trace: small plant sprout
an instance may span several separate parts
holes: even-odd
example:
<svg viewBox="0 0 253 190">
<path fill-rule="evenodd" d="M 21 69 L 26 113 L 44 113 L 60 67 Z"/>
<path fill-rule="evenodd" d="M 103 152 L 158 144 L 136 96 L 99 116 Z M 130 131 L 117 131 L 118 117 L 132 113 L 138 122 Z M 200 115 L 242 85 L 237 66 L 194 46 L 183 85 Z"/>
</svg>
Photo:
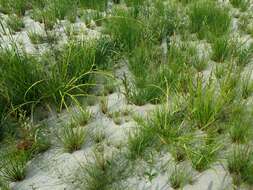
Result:
<svg viewBox="0 0 253 190">
<path fill-rule="evenodd" d="M 73 125 L 73 127 L 80 126 L 85 126 L 89 121 L 91 117 L 91 113 L 88 109 L 84 108 L 86 109 L 80 109 L 79 111 L 75 111 L 72 115 L 71 121 L 71 125 Z"/>
<path fill-rule="evenodd" d="M 82 127 L 78 126 L 74 127 L 70 125 L 65 125 L 60 133 L 59 138 L 62 143 L 65 150 L 66 151 L 70 153 L 74 152 L 75 151 L 80 150 L 85 140 L 86 136 L 86 129 Z"/>
<path fill-rule="evenodd" d="M 173 170 L 169 178 L 169 182 L 172 188 L 173 187 L 175 189 L 179 189 L 183 188 L 186 184 L 193 183 L 193 175 L 191 171 L 184 166 L 180 165 L 176 165 Z"/>
<path fill-rule="evenodd" d="M 100 99 L 100 108 L 102 113 L 105 114 L 108 112 L 108 97 L 104 96 L 103 95 Z"/>
<path fill-rule="evenodd" d="M 101 129 L 96 129 L 94 130 L 93 130 L 92 134 L 92 138 L 96 144 L 98 144 L 102 142 L 106 139 L 106 135 L 105 132 Z"/>
</svg>

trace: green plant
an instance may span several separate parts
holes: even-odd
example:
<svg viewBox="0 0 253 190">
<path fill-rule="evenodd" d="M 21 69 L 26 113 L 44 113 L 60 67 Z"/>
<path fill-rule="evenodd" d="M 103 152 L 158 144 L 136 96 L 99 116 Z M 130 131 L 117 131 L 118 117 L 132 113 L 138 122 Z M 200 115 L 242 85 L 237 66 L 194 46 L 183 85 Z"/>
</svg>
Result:
<svg viewBox="0 0 253 190">
<path fill-rule="evenodd" d="M 233 175 L 233 178 L 234 182 L 236 185 L 241 184 L 242 181 L 251 184 L 253 184 L 253 175 L 252 168 L 253 170 L 252 152 L 250 148 L 248 147 L 238 146 L 234 146 L 232 151 L 227 157 L 228 168 L 229 172 Z"/>
<path fill-rule="evenodd" d="M 123 9 L 118 8 L 113 10 L 112 16 L 107 18 L 105 21 L 105 31 L 108 35 L 109 33 L 118 46 L 127 51 L 132 51 L 138 44 L 143 38 L 144 33 L 144 29 L 142 23 L 138 20 L 132 17 L 128 11 L 124 9 Z"/>
<path fill-rule="evenodd" d="M 41 83 L 43 79 L 43 74 L 42 67 L 35 58 L 29 55 L 24 52 L 22 54 L 18 52 L 18 50 L 14 47 L 8 50 L 4 50 L 0 52 L 0 61 L 1 63 L 0 68 L 1 74 L 0 78 L 6 90 L 6 95 L 14 107 L 21 105 L 25 110 L 31 111 L 32 104 L 36 104 L 41 99 L 42 95 L 41 87 Z"/>
<path fill-rule="evenodd" d="M 193 175 L 192 175 L 191 171 L 190 171 L 184 167 L 182 166 L 176 165 L 173 170 L 169 178 L 169 181 L 172 188 L 176 189 L 183 188 L 186 184 L 191 183 L 192 183 L 193 179 Z"/>
<path fill-rule="evenodd" d="M 102 142 L 102 141 L 106 139 L 106 135 L 104 131 L 100 129 L 95 129 L 97 130 L 94 130 L 92 134 L 92 138 L 96 144 L 98 144 Z"/>
<path fill-rule="evenodd" d="M 7 182 L 5 181 L 7 180 L 0 179 L 0 186 L 2 190 L 10 190 L 10 188 Z"/>
<path fill-rule="evenodd" d="M 62 20 L 65 18 L 69 19 L 69 20 L 74 22 L 75 21 L 77 12 L 73 10 L 78 6 L 78 1 L 74 0 L 75 1 L 67 0 L 55 0 L 53 1 L 47 1 L 47 3 L 41 6 L 41 5 L 34 8 L 33 11 L 33 18 L 36 20 L 44 23 L 46 30 L 51 29 L 53 28 L 55 23 L 57 23 L 57 20 Z"/>
<path fill-rule="evenodd" d="M 215 121 L 219 119 L 219 115 L 223 107 L 223 99 L 217 97 L 220 95 L 215 93 L 215 86 L 210 82 L 204 85 L 203 83 L 203 79 L 201 78 L 197 78 L 197 80 L 196 85 L 192 85 L 190 88 L 190 94 L 189 99 L 188 106 L 190 117 L 193 121 L 195 121 L 198 127 L 204 129 L 208 127 L 214 123 Z"/>
<path fill-rule="evenodd" d="M 232 126 L 230 128 L 229 133 L 231 138 L 233 142 L 238 143 L 243 143 L 247 142 L 250 138 L 252 132 L 251 129 L 250 124 L 250 120 L 246 118 L 239 118 L 241 117 L 234 119 L 233 123 L 232 121 Z"/>
<path fill-rule="evenodd" d="M 106 157 L 103 151 L 101 153 L 97 152 L 94 153 L 94 161 L 88 161 L 87 165 L 82 167 L 80 172 L 79 173 L 80 178 L 78 186 L 79 189 L 92 190 L 116 190 L 125 189 L 125 184 L 121 182 L 128 176 L 128 168 L 129 166 L 127 161 L 123 160 L 121 156 L 119 155 L 114 155 L 108 156 Z"/>
<path fill-rule="evenodd" d="M 252 95 L 253 91 L 253 82 L 251 80 L 251 73 L 253 72 L 250 72 L 252 71 L 248 72 L 242 77 L 241 82 L 241 90 L 242 98 L 245 99 L 246 99 Z"/>
<path fill-rule="evenodd" d="M 230 4 L 231 3 L 233 7 L 238 8 L 242 11 L 246 11 L 250 4 L 250 0 L 230 0 Z"/>
<path fill-rule="evenodd" d="M 144 21 L 150 31 L 152 40 L 157 40 L 154 42 L 160 42 L 164 39 L 165 39 L 169 36 L 173 35 L 175 33 L 183 31 L 184 28 L 185 30 L 187 24 L 183 21 L 182 17 L 186 16 L 185 15 L 184 9 L 181 8 L 178 4 L 173 1 L 171 1 L 166 4 L 163 3 L 165 2 L 158 0 L 160 1 L 154 1 L 153 3 L 154 8 L 149 10 L 149 12 L 147 15 L 147 10 L 140 9 L 140 13 L 141 17 L 144 17 Z"/>
<path fill-rule="evenodd" d="M 24 25 L 25 26 L 23 21 L 22 18 L 19 17 L 15 15 L 10 15 L 7 20 L 6 23 L 9 28 L 14 32 L 18 32 L 22 30 L 23 27 L 24 29 Z"/>
<path fill-rule="evenodd" d="M 1 168 L 0 172 L 0 176 L 7 180 L 12 182 L 19 181 L 23 180 L 25 177 L 26 168 L 26 164 L 30 157 L 28 153 L 24 151 L 20 151 L 14 150 L 15 151 L 11 151 L 2 156 L 1 157 L 1 163 L 0 168 Z"/>
<path fill-rule="evenodd" d="M 215 39 L 212 44 L 212 51 L 213 49 L 212 58 L 211 56 L 212 60 L 213 60 L 217 62 L 223 62 L 228 59 L 232 56 L 234 52 L 235 44 L 233 41 L 228 38 L 228 36 L 221 36 L 223 37 L 215 38 Z"/>
<path fill-rule="evenodd" d="M 244 45 L 239 45 L 241 46 L 237 52 L 236 51 L 237 58 L 236 62 L 238 66 L 242 66 L 243 67 L 247 65 L 253 57 L 253 45 L 252 45 L 248 47 Z"/>
<path fill-rule="evenodd" d="M 79 111 L 75 111 L 72 115 L 71 121 L 71 125 L 74 127 L 79 126 L 85 126 L 89 121 L 91 117 L 91 112 L 87 109 L 82 109 L 82 107 Z"/>
<path fill-rule="evenodd" d="M 37 44 L 48 43 L 52 44 L 56 42 L 57 42 L 58 38 L 54 32 L 46 32 L 46 34 L 42 34 L 34 32 L 29 32 L 28 35 L 30 39 L 33 44 Z"/>
<path fill-rule="evenodd" d="M 25 0 L 16 0 L 18 1 L 12 0 L 1 0 L 0 3 L 0 11 L 4 12 L 5 13 L 14 13 L 18 15 L 18 16 L 22 16 L 24 15 L 26 10 L 28 10 L 31 6 L 31 1 Z"/>
<path fill-rule="evenodd" d="M 67 152 L 71 153 L 80 149 L 84 142 L 86 137 L 86 129 L 79 126 L 75 127 L 73 127 L 70 125 L 65 125 L 60 133 L 58 138 L 59 138 L 62 143 L 64 148 Z"/>
<path fill-rule="evenodd" d="M 89 9 L 93 9 L 102 11 L 106 9 L 107 5 L 107 0 L 80 0 L 81 7 L 82 5 L 85 8 Z"/>
<path fill-rule="evenodd" d="M 132 133 L 129 134 L 128 139 L 128 148 L 129 152 L 128 157 L 129 159 L 134 160 L 138 158 L 143 157 L 145 153 L 145 150 L 149 147 L 151 147 L 154 141 L 152 132 L 148 129 L 149 128 L 144 126 L 140 129 L 137 129 Z"/>
<path fill-rule="evenodd" d="M 77 98 L 79 96 L 86 96 L 85 95 L 92 84 L 92 71 L 96 64 L 95 60 L 96 56 L 96 43 L 93 41 L 89 41 L 89 43 L 85 43 L 83 42 L 79 43 L 71 42 L 64 47 L 60 52 L 56 52 L 54 57 L 49 57 L 49 59 L 46 59 L 46 63 L 49 65 L 48 70 L 47 78 L 44 85 L 43 91 L 46 92 L 45 99 L 46 99 L 56 105 L 60 111 L 63 107 L 67 107 L 71 100 L 75 102 L 78 101 Z M 49 63 L 53 62 L 53 64 Z"/>
<path fill-rule="evenodd" d="M 189 158 L 192 164 L 193 168 L 199 171 L 202 171 L 209 168 L 213 162 L 215 162 L 217 159 L 217 155 L 219 150 L 221 149 L 222 145 L 219 144 L 219 143 L 212 139 L 207 139 L 210 137 L 206 137 L 208 138 L 203 141 L 205 142 L 200 142 L 200 144 L 194 145 L 191 147 L 187 147 L 186 150 Z"/>
<path fill-rule="evenodd" d="M 100 108 L 102 112 L 102 113 L 106 114 L 107 113 L 109 108 L 108 107 L 108 97 L 104 96 L 102 96 L 100 100 Z"/>
<path fill-rule="evenodd" d="M 203 1 L 193 1 L 189 8 L 189 15 L 191 23 L 191 29 L 193 32 L 197 32 L 200 38 L 207 37 L 207 39 L 210 34 L 212 34 L 216 36 L 220 36 L 227 33 L 230 29 L 231 18 L 226 8 L 221 7 L 217 2 L 209 0 L 205 0 Z"/>
<path fill-rule="evenodd" d="M 177 142 L 181 139 L 187 138 L 187 129 L 184 129 L 183 126 L 184 113 L 183 110 L 179 109 L 180 110 L 173 111 L 165 105 L 163 107 L 156 109 L 151 117 L 148 122 L 148 124 L 150 128 L 150 130 L 152 130 L 154 134 L 157 134 L 161 142 L 164 143 L 168 144 Z"/>
</svg>

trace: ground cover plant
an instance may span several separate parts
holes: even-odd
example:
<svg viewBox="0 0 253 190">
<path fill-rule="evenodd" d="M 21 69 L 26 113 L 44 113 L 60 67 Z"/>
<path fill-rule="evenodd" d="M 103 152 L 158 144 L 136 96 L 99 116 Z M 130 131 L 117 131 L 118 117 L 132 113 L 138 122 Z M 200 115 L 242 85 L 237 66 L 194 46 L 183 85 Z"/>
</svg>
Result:
<svg viewBox="0 0 253 190">
<path fill-rule="evenodd" d="M 234 0 L 224 1 L 202 0 L 54 0 L 0 0 L 0 189 L 16 189 L 25 190 L 37 188 L 108 190 L 177 189 L 242 189 L 249 190 L 253 188 L 252 119 L 252 99 L 253 91 L 252 74 L 253 52 L 252 25 L 252 0 Z"/>
</svg>

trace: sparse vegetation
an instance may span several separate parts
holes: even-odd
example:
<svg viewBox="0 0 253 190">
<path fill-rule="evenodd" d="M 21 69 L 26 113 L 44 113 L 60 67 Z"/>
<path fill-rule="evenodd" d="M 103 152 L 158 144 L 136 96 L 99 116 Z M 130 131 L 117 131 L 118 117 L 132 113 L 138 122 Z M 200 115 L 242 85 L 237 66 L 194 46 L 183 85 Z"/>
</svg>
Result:
<svg viewBox="0 0 253 190">
<path fill-rule="evenodd" d="M 88 189 L 92 190 L 155 189 L 181 189 L 185 187 L 195 189 L 194 179 L 201 186 L 209 171 L 219 170 L 208 177 L 208 189 L 221 186 L 222 175 L 226 173 L 226 183 L 229 189 L 252 189 L 253 185 L 252 122 L 252 99 L 253 91 L 252 72 L 253 50 L 252 40 L 253 34 L 252 0 L 231 0 L 225 1 L 203 0 L 38 0 L 0 0 L 0 165 L 0 189 L 7 190 L 11 188 L 17 189 L 42 188 L 42 185 L 60 184 L 60 188 Z M 41 182 L 41 174 L 51 177 Z M 164 187 L 156 186 L 163 183 Z M 217 167 L 221 163 L 223 168 Z M 228 179 L 233 178 L 233 183 Z"/>
</svg>

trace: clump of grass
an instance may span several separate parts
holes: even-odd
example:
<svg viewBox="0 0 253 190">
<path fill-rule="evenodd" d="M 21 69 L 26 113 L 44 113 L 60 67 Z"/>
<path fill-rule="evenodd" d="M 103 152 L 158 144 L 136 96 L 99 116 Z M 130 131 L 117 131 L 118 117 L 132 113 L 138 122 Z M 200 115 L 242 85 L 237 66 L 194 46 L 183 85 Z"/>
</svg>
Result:
<svg viewBox="0 0 253 190">
<path fill-rule="evenodd" d="M 211 59 L 212 57 L 212 61 L 213 60 L 217 62 L 223 62 L 228 59 L 233 55 L 235 46 L 236 46 L 234 42 L 227 36 L 221 36 L 223 37 L 215 38 L 215 39 L 212 44 L 212 49 L 213 51 Z"/>
<path fill-rule="evenodd" d="M 18 16 L 22 16 L 24 15 L 26 10 L 29 10 L 27 9 L 31 8 L 31 1 L 27 0 L 1 0 L 0 3 L 0 11 L 4 13 L 11 14 L 9 13 L 14 13 L 18 15 Z"/>
<path fill-rule="evenodd" d="M 79 170 L 80 176 L 80 184 L 78 184 L 78 188 L 80 189 L 91 190 L 106 190 L 113 189 L 117 190 L 124 189 L 126 185 L 122 182 L 126 177 L 128 174 L 128 168 L 129 166 L 127 161 L 123 160 L 119 154 L 117 155 L 108 156 L 106 157 L 103 151 L 101 153 L 97 152 L 95 152 L 94 157 L 94 161 L 89 163 L 85 166 L 81 168 L 81 173 Z"/>
<path fill-rule="evenodd" d="M 7 180 L 1 179 L 0 180 L 0 186 L 2 190 L 10 190 L 10 188 L 7 182 L 5 181 Z"/>
<path fill-rule="evenodd" d="M 175 143 L 177 144 L 173 144 L 170 149 L 170 151 L 172 154 L 174 158 L 177 163 L 186 160 L 187 156 L 187 154 L 185 148 L 184 149 L 183 144 L 179 143 Z"/>
<path fill-rule="evenodd" d="M 161 1 L 156 1 L 153 3 L 154 8 L 150 10 L 150 14 L 146 14 L 145 15 L 146 11 L 141 11 L 140 15 L 145 18 L 144 21 L 148 27 L 148 28 L 152 34 L 152 40 L 156 40 L 156 42 L 161 42 L 163 38 L 167 38 L 167 36 L 171 36 L 175 33 L 184 31 L 186 24 L 183 19 L 182 19 L 185 13 L 181 7 L 176 3 L 171 1 L 165 4 Z"/>
<path fill-rule="evenodd" d="M 248 47 L 244 45 L 241 45 L 241 46 L 237 52 L 236 51 L 237 58 L 236 62 L 238 66 L 244 67 L 245 66 L 249 63 L 250 63 L 250 62 L 253 57 L 253 45 L 252 45 Z"/>
<path fill-rule="evenodd" d="M 189 170 L 182 166 L 178 165 L 176 165 L 173 170 L 169 178 L 169 181 L 172 188 L 176 189 L 183 188 L 186 184 L 194 182 L 193 181 L 193 174 Z"/>
<path fill-rule="evenodd" d="M 246 11 L 250 4 L 250 0 L 230 0 L 229 2 L 231 3 L 233 7 L 238 8 L 242 11 Z"/>
<path fill-rule="evenodd" d="M 207 137 L 207 138 L 204 142 L 197 145 L 193 145 L 193 147 L 191 147 L 187 148 L 187 150 L 188 156 L 192 164 L 193 168 L 197 170 L 198 171 L 202 171 L 209 168 L 213 162 L 214 162 L 217 160 L 217 156 L 218 152 L 221 148 L 222 144 L 221 146 L 218 142 L 216 142 L 212 139 L 207 139 L 212 137 Z"/>
<path fill-rule="evenodd" d="M 14 107 L 24 104 L 23 108 L 29 110 L 31 104 L 37 102 L 43 95 L 41 88 L 41 84 L 40 82 L 43 78 L 43 72 L 41 66 L 35 58 L 29 55 L 24 52 L 22 54 L 15 48 L 11 48 L 13 49 L 5 50 L 1 51 L 0 56 L 0 62 L 2 63 L 0 66 L 1 75 L 0 77 L 3 84 L 6 89 L 6 93 L 9 100 Z"/>
<path fill-rule="evenodd" d="M 117 8 L 113 10 L 112 16 L 106 19 L 105 24 L 105 31 L 106 33 L 111 35 L 113 39 L 119 47 L 127 51 L 132 51 L 139 43 L 143 38 L 144 32 L 145 32 L 142 23 L 138 20 L 132 17 L 130 13 L 126 10 L 121 8 Z"/>
<path fill-rule="evenodd" d="M 28 35 L 30 39 L 33 44 L 51 43 L 51 44 L 55 43 L 58 39 L 58 38 L 55 34 L 50 32 L 51 33 L 47 32 L 45 35 L 43 34 L 38 33 L 34 32 L 29 32 Z"/>
<path fill-rule="evenodd" d="M 80 150 L 84 142 L 86 137 L 86 133 L 85 129 L 79 126 L 75 127 L 73 127 L 70 125 L 65 125 L 59 135 L 59 138 L 62 143 L 65 150 L 66 151 L 70 153 L 71 153 L 75 151 Z"/>
<path fill-rule="evenodd" d="M 190 94 L 188 106 L 189 111 L 191 119 L 196 122 L 197 126 L 202 129 L 205 129 L 211 125 L 217 120 L 219 119 L 219 116 L 223 106 L 223 99 L 216 97 L 220 95 L 215 93 L 215 86 L 210 82 L 204 85 L 203 83 L 203 79 L 199 78 L 198 78 L 196 83 L 197 84 L 190 87 Z"/>
<path fill-rule="evenodd" d="M 229 171 L 233 176 L 234 183 L 237 185 L 242 184 L 240 183 L 245 182 L 249 184 L 253 184 L 253 175 L 252 168 L 253 170 L 252 152 L 250 148 L 248 147 L 238 146 L 234 146 L 232 152 L 228 155 L 227 159 L 228 165 L 228 169 Z"/>
<path fill-rule="evenodd" d="M 23 21 L 22 18 L 19 17 L 15 15 L 10 15 L 7 20 L 6 22 L 7 26 L 12 30 L 10 31 L 17 32 L 18 32 L 22 30 L 23 27 L 24 29 L 24 25 L 25 26 Z"/>
<path fill-rule="evenodd" d="M 187 129 L 184 129 L 183 126 L 184 112 L 181 110 L 173 111 L 168 108 L 169 107 L 164 106 L 161 108 L 157 108 L 159 109 L 155 110 L 149 121 L 149 125 L 154 134 L 157 134 L 161 141 L 168 144 L 177 142 L 181 137 L 186 137 L 186 135 Z"/>
<path fill-rule="evenodd" d="M 250 120 L 246 118 L 237 118 L 232 122 L 232 126 L 230 128 L 229 133 L 231 138 L 233 142 L 238 143 L 243 143 L 247 142 L 250 138 L 252 132 L 251 129 L 250 124 Z"/>
<path fill-rule="evenodd" d="M 134 160 L 138 158 L 143 158 L 145 154 L 145 150 L 149 147 L 151 147 L 153 143 L 153 135 L 149 129 L 144 127 L 141 129 L 136 129 L 132 134 L 130 133 L 128 137 L 128 147 L 129 151 L 128 158 L 132 160 Z"/>
<path fill-rule="evenodd" d="M 102 112 L 102 113 L 106 114 L 107 113 L 109 108 L 108 107 L 108 97 L 104 96 L 103 95 L 100 99 L 100 108 Z"/>
<path fill-rule="evenodd" d="M 238 78 L 240 78 L 240 68 L 238 68 L 232 64 L 227 66 L 226 66 L 222 69 L 223 75 L 221 79 L 219 80 L 221 93 L 221 99 L 223 99 L 224 103 L 230 104 L 231 103 L 236 99 L 237 95 L 238 86 L 239 82 Z"/>
<path fill-rule="evenodd" d="M 123 83 L 125 87 L 125 94 L 129 102 L 139 105 L 142 105 L 146 103 L 151 103 L 155 104 L 159 103 L 163 96 L 162 89 L 166 88 L 166 78 L 170 78 L 170 71 L 163 65 L 161 65 L 161 51 L 157 48 L 151 45 L 150 43 L 142 42 L 136 50 L 131 55 L 129 58 L 129 67 L 132 72 L 134 76 L 133 81 L 128 81 L 126 76 L 124 79 Z M 145 75 L 145 73 L 154 73 L 151 75 Z"/>
<path fill-rule="evenodd" d="M 77 112 L 74 112 L 71 119 L 71 124 L 73 127 L 80 126 L 85 126 L 89 121 L 91 117 L 91 112 L 87 109 L 81 109 Z"/>
<path fill-rule="evenodd" d="M 190 5 L 189 10 L 189 15 L 191 23 L 191 27 L 192 31 L 198 33 L 199 38 L 207 37 L 211 34 L 210 33 L 216 36 L 220 36 L 226 34 L 230 29 L 231 18 L 229 14 L 227 9 L 222 7 L 216 2 L 209 0 L 205 0 L 203 1 L 195 1 Z"/>
<path fill-rule="evenodd" d="M 1 166 L 0 175 L 1 177 L 8 181 L 14 182 L 16 181 L 20 181 L 24 179 L 26 174 L 26 164 L 29 159 L 30 156 L 29 153 L 28 153 L 24 151 L 11 151 L 1 157 L 1 163 L 0 168 Z"/>
<path fill-rule="evenodd" d="M 105 140 L 106 136 L 105 132 L 101 129 L 97 129 L 95 130 L 94 130 L 92 134 L 92 138 L 96 144 L 100 144 L 101 143 Z"/>
<path fill-rule="evenodd" d="M 253 82 L 251 80 L 251 76 L 252 72 L 250 72 L 252 71 L 248 72 L 242 77 L 241 82 L 241 95 L 243 99 L 246 99 L 252 95 L 253 91 Z"/>
<path fill-rule="evenodd" d="M 77 11 L 75 11 L 73 10 L 77 7 L 78 3 L 77 1 L 63 0 L 57 0 L 53 1 L 48 1 L 46 5 L 34 7 L 33 12 L 33 17 L 34 19 L 43 23 L 44 23 L 46 29 L 53 29 L 54 25 L 56 24 L 58 20 L 62 20 L 66 18 L 71 21 L 74 22 L 76 18 Z"/>
<path fill-rule="evenodd" d="M 85 8 L 88 9 L 93 9 L 102 11 L 106 9 L 107 7 L 107 5 L 108 1 L 106 0 L 80 0 L 80 5 Z"/>
</svg>

